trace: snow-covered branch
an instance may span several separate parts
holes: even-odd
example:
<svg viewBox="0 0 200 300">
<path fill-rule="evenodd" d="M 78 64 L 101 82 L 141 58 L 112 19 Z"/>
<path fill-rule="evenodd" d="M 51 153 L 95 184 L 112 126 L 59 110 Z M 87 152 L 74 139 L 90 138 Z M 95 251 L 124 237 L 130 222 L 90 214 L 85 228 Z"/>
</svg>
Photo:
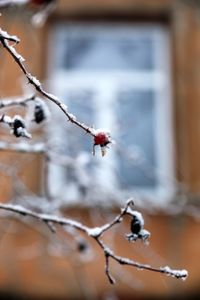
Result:
<svg viewBox="0 0 200 300">
<path fill-rule="evenodd" d="M 34 94 L 33 96 L 24 98 L 25 99 L 20 98 L 12 99 L 1 100 L 0 103 L 0 109 L 1 109 L 17 106 L 26 106 L 28 102 L 34 101 L 36 98 L 36 97 Z"/>
<path fill-rule="evenodd" d="M 142 264 L 131 259 L 124 257 L 118 255 L 103 242 L 102 238 L 105 232 L 110 230 L 114 226 L 119 223 L 123 221 L 124 216 L 128 214 L 137 219 L 137 224 L 134 230 L 134 235 L 137 232 L 139 239 L 139 232 L 143 229 L 144 221 L 141 214 L 137 211 L 133 211 L 131 207 L 134 204 L 131 198 L 126 204 L 126 206 L 122 209 L 120 214 L 112 221 L 102 226 L 98 227 L 91 228 L 83 224 L 72 219 L 52 215 L 37 213 L 31 210 L 24 208 L 23 206 L 10 204 L 0 204 L 0 209 L 4 210 L 18 214 L 21 218 L 28 217 L 28 216 L 33 218 L 48 225 L 50 230 L 56 234 L 56 229 L 52 224 L 56 225 L 72 227 L 84 233 L 91 238 L 95 240 L 102 250 L 104 254 L 105 258 L 105 272 L 110 282 L 110 283 L 114 284 L 116 282 L 110 273 L 110 268 L 109 263 L 110 259 L 112 259 L 121 265 L 127 265 L 141 269 L 156 272 L 162 273 L 170 276 L 183 279 L 187 278 L 188 274 L 187 270 L 173 270 L 167 266 L 158 268 L 146 264 Z M 133 226 L 131 224 L 131 230 L 133 230 Z"/>
<path fill-rule="evenodd" d="M 76 116 L 75 116 L 69 112 L 67 107 L 59 98 L 54 95 L 47 92 L 43 89 L 41 82 L 28 71 L 24 63 L 25 59 L 18 53 L 14 47 L 9 44 L 9 41 L 13 41 L 19 43 L 20 40 L 15 36 L 11 36 L 6 32 L 0 29 L 0 41 L 4 47 L 13 58 L 17 64 L 28 80 L 28 83 L 32 84 L 37 92 L 42 96 L 56 104 L 63 112 L 66 116 L 69 122 L 74 124 L 93 137 L 93 146 L 100 145 L 102 152 L 102 156 L 104 156 L 106 152 L 106 148 L 108 144 L 112 143 L 110 136 L 106 131 L 102 130 L 97 130 L 77 120 Z"/>
<path fill-rule="evenodd" d="M 88 133 L 92 136 L 95 137 L 95 133 L 94 129 L 78 121 L 75 116 L 69 113 L 68 110 L 67 106 L 62 102 L 57 97 L 52 94 L 49 93 L 44 90 L 39 80 L 35 77 L 31 75 L 26 68 L 26 67 L 23 62 L 24 60 L 22 56 L 18 53 L 17 52 L 13 46 L 9 45 L 8 39 L 9 40 L 13 40 L 11 41 L 19 42 L 19 39 L 15 37 L 9 35 L 5 32 L 1 30 L 0 33 L 0 42 L 1 42 L 3 46 L 13 58 L 17 64 L 28 80 L 29 83 L 33 85 L 37 92 L 38 92 L 44 97 L 55 103 L 63 112 L 67 117 L 69 121 L 82 129 L 87 133 Z"/>
<path fill-rule="evenodd" d="M 111 274 L 110 267 L 111 259 L 120 265 L 126 265 L 141 269 L 164 274 L 174 277 L 185 279 L 188 274 L 186 270 L 174 270 L 167 266 L 161 267 L 153 267 L 148 264 L 142 264 L 126 257 L 117 255 L 111 247 L 106 245 L 103 239 L 105 233 L 110 231 L 114 227 L 121 225 L 127 215 L 131 219 L 130 224 L 130 232 L 124 235 L 125 242 L 136 242 L 139 240 L 146 243 L 151 234 L 144 228 L 144 220 L 141 213 L 133 209 L 134 205 L 133 200 L 129 199 L 116 217 L 111 221 L 98 227 L 90 227 L 82 223 L 72 219 L 58 215 L 54 215 L 48 214 L 50 210 L 41 209 L 40 211 L 48 213 L 43 213 L 35 212 L 33 208 L 29 209 L 21 205 L 5 203 L 0 203 L 0 210 L 5 211 L 6 215 L 15 214 L 22 220 L 34 220 L 38 223 L 45 223 L 53 234 L 57 234 L 57 227 L 61 227 L 65 229 L 66 234 L 69 229 L 73 229 L 72 237 L 77 241 L 77 231 L 85 235 L 96 242 L 103 254 L 105 259 L 105 273 L 110 283 L 114 284 L 115 280 Z M 15 47 L 20 41 L 17 36 L 7 34 L 7 32 L 0 29 L 0 42 L 5 49 L 10 55 L 28 80 L 28 83 L 32 85 L 37 93 L 43 98 L 47 99 L 56 104 L 65 115 L 67 120 L 73 124 L 92 136 L 93 140 L 93 154 L 95 154 L 95 147 L 100 146 L 103 157 L 106 153 L 106 149 L 112 141 L 108 131 L 101 129 L 95 129 L 81 122 L 72 114 L 68 110 L 67 106 L 56 96 L 45 91 L 40 81 L 30 73 L 24 62 L 26 60 L 16 51 Z M 43 154 L 45 159 L 44 169 L 45 173 L 44 191 L 44 197 L 45 203 L 52 200 L 48 180 L 49 167 L 48 163 L 50 159 L 54 163 L 69 167 L 77 170 L 79 167 L 78 158 L 69 157 L 56 152 L 51 148 L 50 143 L 41 143 L 29 144 L 24 142 L 16 143 L 9 143 L 0 141 L 0 150 L 15 151 L 22 153 L 28 153 Z M 33 121 L 38 124 L 47 119 L 48 114 L 48 110 L 45 106 L 42 100 L 34 95 L 23 99 L 13 99 L 0 101 L 0 109 L 9 108 L 15 106 L 27 106 L 27 103 L 33 101 L 34 105 Z M 11 129 L 11 133 L 16 137 L 23 137 L 30 138 L 31 136 L 26 129 L 25 121 L 22 116 L 16 115 L 13 117 L 3 113 L 0 117 L 0 123 L 3 123 Z M 85 244 L 81 242 L 80 249 L 85 248 Z M 10 1 L 10 4 L 19 3 L 21 1 Z M 82 172 L 83 176 L 79 174 L 79 178 L 86 176 Z M 21 196 L 19 203 L 23 204 Z M 6 6 L 9 2 L 3 1 Z M 45 2 L 54 2 L 54 0 Z"/>
</svg>

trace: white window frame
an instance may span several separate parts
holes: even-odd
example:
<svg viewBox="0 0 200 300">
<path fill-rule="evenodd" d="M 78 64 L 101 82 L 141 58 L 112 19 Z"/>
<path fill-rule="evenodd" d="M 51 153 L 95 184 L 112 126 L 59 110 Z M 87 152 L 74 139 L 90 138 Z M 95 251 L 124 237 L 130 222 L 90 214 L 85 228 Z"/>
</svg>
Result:
<svg viewBox="0 0 200 300">
<path fill-rule="evenodd" d="M 82 31 L 86 30 L 97 32 L 102 30 L 108 27 L 112 32 L 112 26 L 114 27 L 113 34 L 119 34 L 120 30 L 128 34 L 151 34 L 154 41 L 154 54 L 156 57 L 157 66 L 155 70 L 147 71 L 140 70 L 130 71 L 115 71 L 103 73 L 103 79 L 100 83 L 104 85 L 103 89 L 99 88 L 99 92 L 98 96 L 101 101 L 96 100 L 97 106 L 99 103 L 99 112 L 102 112 L 101 107 L 105 104 L 101 102 L 106 100 L 106 111 L 109 116 L 105 118 L 105 109 L 103 115 L 99 114 L 99 118 L 95 127 L 100 128 L 105 127 L 114 129 L 112 115 L 109 111 L 109 107 L 112 108 L 112 101 L 114 101 L 115 90 L 118 81 L 126 86 L 134 87 L 143 90 L 151 89 L 155 91 L 156 99 L 155 98 L 156 106 L 156 155 L 158 162 L 158 168 L 157 172 L 159 181 L 158 187 L 154 189 L 134 187 L 133 191 L 122 192 L 118 191 L 119 198 L 117 201 L 124 201 L 125 198 L 132 196 L 137 197 L 140 204 L 145 205 L 146 201 L 150 201 L 156 206 L 165 206 L 173 196 L 175 188 L 174 155 L 173 114 L 170 75 L 170 49 L 169 34 L 167 29 L 161 25 L 150 24 L 146 25 L 121 25 L 117 25 L 119 29 L 116 32 L 116 24 L 98 25 L 93 24 L 88 27 L 84 24 L 77 24 L 69 24 L 66 26 L 71 26 Z M 68 71 L 61 69 L 57 72 L 53 62 L 55 45 L 55 37 L 58 33 L 60 37 L 64 39 L 66 24 L 57 24 L 51 33 L 49 46 L 50 52 L 49 71 L 50 85 L 52 92 L 62 98 L 63 95 L 69 87 L 80 86 L 86 87 L 97 86 L 98 78 L 102 78 L 102 71 L 96 71 L 95 75 L 88 71 Z M 61 168 L 50 164 L 50 169 L 49 186 L 52 187 L 52 193 L 57 194 L 62 189 L 62 193 L 65 193 L 63 187 L 67 184 Z M 114 160 L 114 155 L 111 148 L 109 155 L 105 158 L 103 158 L 104 162 L 100 169 L 102 181 L 102 185 L 106 186 L 111 183 L 112 186 L 116 186 L 111 170 L 105 162 L 106 159 L 112 164 Z M 108 84 L 110 93 L 101 94 L 106 90 L 106 84 Z M 75 204 L 74 199 L 72 202 L 68 201 L 66 196 L 66 204 Z M 95 159 L 102 160 L 98 155 Z M 77 203 L 82 199 L 76 199 Z M 62 44 L 56 46 L 62 47 Z"/>
</svg>

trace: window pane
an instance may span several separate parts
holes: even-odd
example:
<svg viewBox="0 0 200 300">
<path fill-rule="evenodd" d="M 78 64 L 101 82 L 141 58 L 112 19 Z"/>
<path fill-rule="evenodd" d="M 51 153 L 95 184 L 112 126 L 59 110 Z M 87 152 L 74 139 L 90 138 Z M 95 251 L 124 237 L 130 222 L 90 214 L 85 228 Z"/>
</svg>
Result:
<svg viewBox="0 0 200 300">
<path fill-rule="evenodd" d="M 70 112 L 74 114 L 77 118 L 80 121 L 91 126 L 94 124 L 94 107 L 93 103 L 94 91 L 87 89 L 81 89 L 77 87 L 76 89 L 69 90 L 66 97 L 67 101 L 66 102 Z M 67 127 L 66 141 L 67 147 L 66 151 L 70 156 L 75 157 L 80 154 L 80 152 L 84 151 L 88 152 L 92 152 L 91 138 L 83 133 L 82 130 L 75 126 L 69 124 Z"/>
<path fill-rule="evenodd" d="M 151 91 L 127 90 L 125 91 L 120 91 L 118 95 L 116 110 L 118 129 L 117 143 L 120 143 L 120 150 L 118 156 L 118 164 L 117 171 L 119 178 L 119 182 L 122 188 L 147 187 L 155 187 L 156 181 L 155 167 L 156 163 L 155 148 L 155 108 L 154 93 Z"/>
<path fill-rule="evenodd" d="M 62 64 L 66 69 L 75 70 L 83 70 L 87 71 L 102 70 L 104 71 L 109 70 L 146 70 L 154 68 L 153 41 L 153 36 L 143 32 L 142 30 L 138 30 L 136 35 L 133 30 L 132 34 L 128 34 L 126 29 L 118 31 L 118 29 L 109 29 L 98 27 L 96 33 L 94 30 L 87 28 L 87 31 L 83 32 L 80 30 L 66 28 L 65 50 L 63 51 Z"/>
<path fill-rule="evenodd" d="M 134 191 L 150 194 L 161 190 L 160 188 L 164 181 L 161 174 L 165 174 L 169 177 L 173 172 L 173 160 L 168 150 L 171 146 L 171 128 L 167 121 L 167 117 L 170 113 L 170 107 L 169 102 L 170 98 L 168 76 L 168 36 L 165 29 L 156 25 L 137 25 L 129 26 L 125 24 L 82 24 L 69 25 L 58 27 L 53 45 L 56 45 L 56 55 L 53 61 L 55 68 L 55 77 L 58 83 L 58 90 L 64 91 L 69 109 L 81 121 L 96 128 L 105 128 L 109 130 L 116 144 L 103 159 L 97 155 L 100 147 L 96 147 L 96 157 L 91 156 L 92 146 L 91 137 L 83 134 L 81 130 L 75 126 L 68 126 L 64 152 L 76 158 L 84 151 L 88 153 L 88 163 L 84 165 L 84 171 L 88 172 L 91 181 L 91 175 L 93 184 L 107 191 L 115 193 L 117 191 L 130 195 Z M 65 174 L 66 181 L 73 183 L 74 188 L 78 189 L 73 168 L 71 172 L 69 168 Z"/>
</svg>

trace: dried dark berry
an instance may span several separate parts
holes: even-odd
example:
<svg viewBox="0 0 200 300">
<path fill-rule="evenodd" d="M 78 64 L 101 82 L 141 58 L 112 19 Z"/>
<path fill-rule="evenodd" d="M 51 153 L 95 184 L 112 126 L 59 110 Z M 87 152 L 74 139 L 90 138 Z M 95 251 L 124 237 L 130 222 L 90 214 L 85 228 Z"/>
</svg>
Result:
<svg viewBox="0 0 200 300">
<path fill-rule="evenodd" d="M 36 123 L 40 123 L 46 119 L 46 116 L 43 108 L 41 104 L 37 104 L 35 105 L 34 116 L 34 120 Z"/>
<path fill-rule="evenodd" d="M 141 232 L 142 226 L 141 221 L 135 216 L 133 216 L 133 218 L 131 222 L 131 232 L 134 234 L 139 234 L 140 230 Z"/>
<path fill-rule="evenodd" d="M 21 135 L 21 130 L 18 129 L 23 128 L 25 128 L 25 124 L 23 120 L 20 118 L 16 118 L 18 117 L 14 118 L 13 123 L 13 133 L 16 137 L 20 137 Z"/>
</svg>

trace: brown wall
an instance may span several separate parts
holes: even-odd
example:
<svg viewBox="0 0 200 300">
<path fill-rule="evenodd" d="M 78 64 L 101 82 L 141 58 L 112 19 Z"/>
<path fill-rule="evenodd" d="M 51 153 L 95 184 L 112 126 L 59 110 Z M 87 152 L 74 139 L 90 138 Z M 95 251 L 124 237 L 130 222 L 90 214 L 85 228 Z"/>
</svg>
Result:
<svg viewBox="0 0 200 300">
<path fill-rule="evenodd" d="M 55 22 L 60 20 L 99 19 L 106 20 L 151 21 L 166 23 L 170 31 L 172 55 L 171 67 L 172 73 L 175 145 L 176 155 L 176 174 L 179 181 L 186 187 L 184 196 L 191 201 L 199 202 L 198 196 L 200 191 L 200 171 L 199 164 L 200 142 L 199 134 L 200 96 L 199 72 L 200 60 L 200 9 L 190 4 L 194 1 L 146 0 L 106 0 L 98 1 L 88 0 L 66 1 L 59 1 L 59 6 L 43 29 L 34 29 L 27 23 L 28 15 L 23 21 L 25 13 L 10 14 L 9 20 L 5 15 L 0 20 L 2 28 L 19 36 L 22 42 L 16 48 L 22 53 L 31 72 L 41 80 L 45 79 L 47 62 L 46 51 L 49 31 Z M 74 251 L 64 258 L 52 258 L 47 252 L 47 237 L 51 235 L 43 224 L 41 234 L 36 229 L 30 228 L 16 222 L 2 219 L 1 224 L 0 262 L 1 266 L 0 277 L 0 287 L 5 291 L 12 291 L 16 293 L 26 293 L 39 299 L 43 296 L 51 296 L 55 299 L 89 298 L 94 299 L 99 294 L 104 295 L 113 291 L 104 274 L 104 262 L 100 252 L 95 253 L 94 261 L 88 262 L 85 257 L 82 261 L 77 261 L 73 256 Z M 200 264 L 199 255 L 200 251 L 199 224 L 195 219 L 182 214 L 173 217 L 155 211 L 153 215 L 146 213 L 146 228 L 152 232 L 150 247 L 145 247 L 139 243 L 131 245 L 122 239 L 123 232 L 127 232 L 127 228 L 114 239 L 117 252 L 145 263 L 149 263 L 156 266 L 167 265 L 176 268 L 185 268 L 189 270 L 189 279 L 184 282 L 161 275 L 113 265 L 113 269 L 120 278 L 115 288 L 122 298 L 159 295 L 171 295 L 200 292 L 198 285 L 200 273 Z M 21 93 L 20 85 L 21 73 L 2 48 L 0 48 L 0 85 L 1 97 L 9 96 Z M 41 174 L 40 160 L 36 157 L 28 157 L 28 169 L 27 162 L 19 168 L 21 173 L 31 190 L 36 191 L 40 190 Z M 1 174 L 0 181 L 1 186 L 0 201 L 4 201 L 10 196 L 12 184 L 7 176 Z M 89 224 L 91 216 L 85 211 L 70 211 L 69 214 Z M 1 159 L 8 163 L 17 161 L 25 156 L 1 153 Z M 24 251 L 32 257 L 22 260 L 20 254 Z M 63 240 L 63 234 L 59 233 L 59 239 Z M 103 222 L 103 217 L 96 225 Z M 125 274 L 123 270 L 127 270 L 129 275 Z M 108 242 L 112 239 L 109 235 Z"/>
</svg>

